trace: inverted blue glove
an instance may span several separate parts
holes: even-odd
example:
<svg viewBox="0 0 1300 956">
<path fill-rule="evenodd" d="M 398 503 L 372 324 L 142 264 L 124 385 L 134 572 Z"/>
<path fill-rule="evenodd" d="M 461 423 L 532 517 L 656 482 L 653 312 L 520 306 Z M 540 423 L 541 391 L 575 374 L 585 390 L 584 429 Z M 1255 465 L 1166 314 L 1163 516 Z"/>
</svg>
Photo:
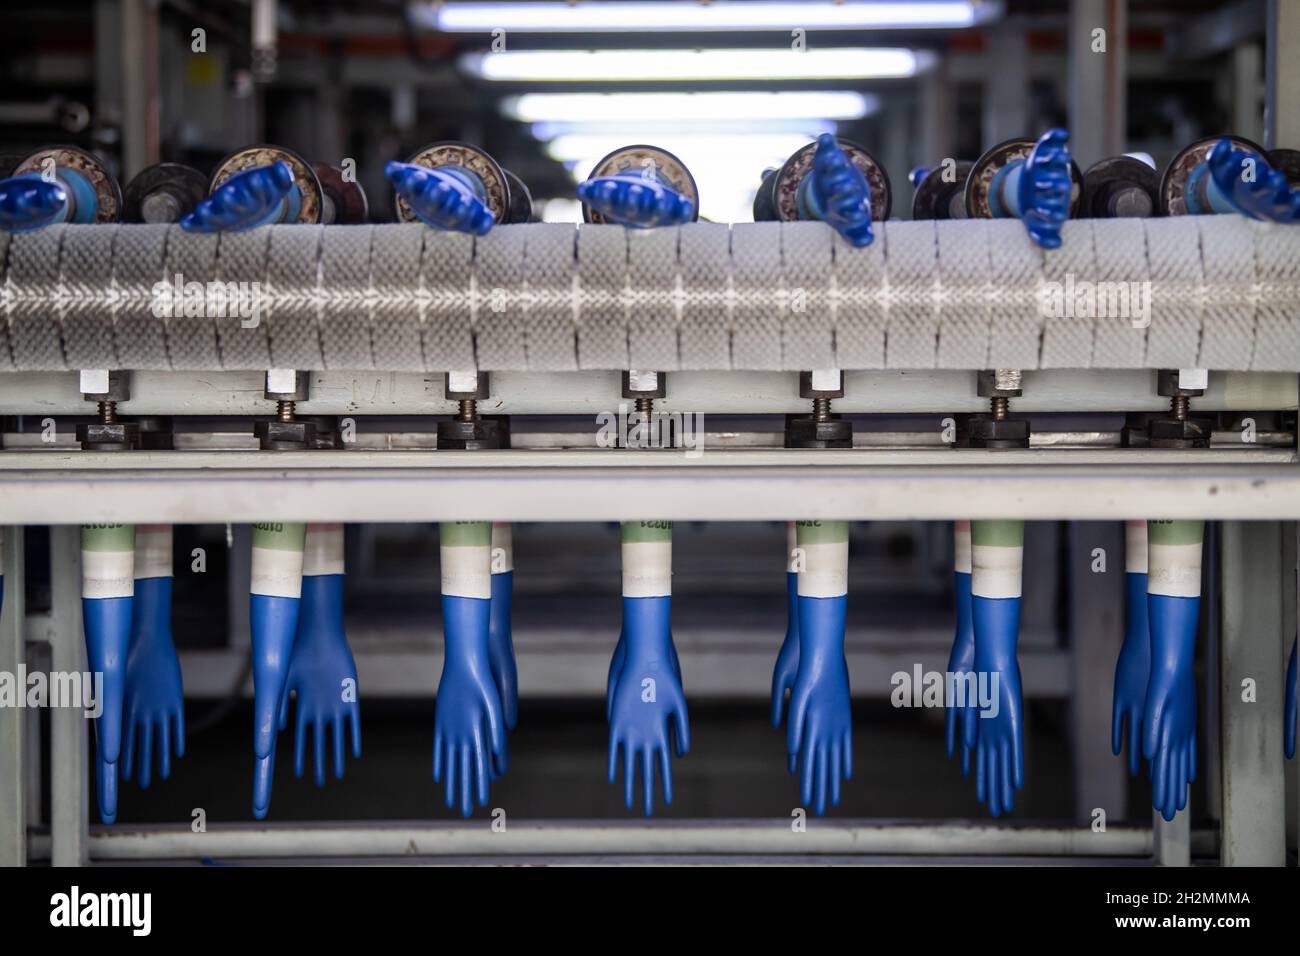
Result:
<svg viewBox="0 0 1300 956">
<path fill-rule="evenodd" d="M 286 162 L 278 161 L 269 166 L 252 168 L 233 175 L 218 187 L 179 222 L 181 227 L 188 232 L 206 233 L 237 232 L 280 221 L 282 214 L 282 205 L 295 187 L 292 169 Z"/>
<path fill-rule="evenodd" d="M 576 190 L 580 199 L 611 222 L 634 228 L 649 228 L 690 222 L 695 216 L 694 201 L 656 179 L 638 174 L 619 174 L 610 176 L 592 178 L 578 184 Z"/>
<path fill-rule="evenodd" d="M 993 675 L 997 675 L 997 716 L 982 712 L 964 728 L 964 743 L 976 751 L 976 798 L 986 805 L 994 817 L 1013 811 L 1015 792 L 1023 787 L 1023 709 L 1020 674 L 1017 656 L 1020 610 L 1020 598 L 989 598 L 976 595 L 972 598 L 975 651 L 973 669 L 978 674 L 988 674 L 991 688 Z"/>
<path fill-rule="evenodd" d="M 345 727 L 350 725 L 353 757 L 360 760 L 361 744 L 356 666 L 343 629 L 343 574 L 304 575 L 298 625 L 281 706 L 279 726 L 282 731 L 286 727 L 290 694 L 296 698 L 294 750 L 294 773 L 300 779 L 304 773 L 306 733 L 310 726 L 312 734 L 316 786 L 324 786 L 326 778 L 325 765 L 326 735 L 332 738 L 335 778 L 343 778 L 345 762 Z"/>
<path fill-rule="evenodd" d="M 1254 153 L 1235 149 L 1230 139 L 1224 138 L 1219 141 L 1209 155 L 1207 163 L 1214 185 L 1233 208 L 1244 215 L 1254 219 L 1278 223 L 1300 223 L 1300 190 L 1293 191 L 1284 174 L 1270 166 L 1264 157 Z"/>
<path fill-rule="evenodd" d="M 1019 215 L 1033 239 L 1043 248 L 1052 249 L 1060 247 L 1062 226 L 1068 217 L 1072 198 L 1071 157 L 1068 148 L 1068 131 L 1055 127 L 1044 134 L 1024 162 L 1018 185 Z"/>
<path fill-rule="evenodd" d="M 802 596 L 797 597 L 799 628 L 799 663 L 791 696 L 787 737 L 787 753 L 796 756 L 801 776 L 801 803 L 812 806 L 817 815 L 825 814 L 828 796 L 832 807 L 839 804 L 841 779 L 852 779 L 852 723 L 847 663 L 844 652 L 845 619 L 847 595 L 822 598 Z"/>
<path fill-rule="evenodd" d="M 132 626 L 133 598 L 129 597 L 83 598 L 83 621 L 90 672 L 103 675 L 102 694 L 102 712 L 95 722 L 97 758 L 97 795 L 102 823 L 112 824 L 116 817 L 118 760 L 121 754 L 122 721 L 126 679 L 126 666 Z"/>
<path fill-rule="evenodd" d="M 1300 641 L 1293 641 L 1293 646 L 1289 662 L 1286 679 L 1285 700 L 1285 754 L 1288 759 L 1295 757 L 1297 725 L 1297 645 Z"/>
<path fill-rule="evenodd" d="M 773 672 L 771 697 L 772 705 L 771 711 L 773 727 L 779 728 L 783 719 L 787 693 L 792 692 L 799 664 L 799 632 L 797 583 L 798 575 L 794 572 L 787 572 L 787 631 L 777 657 Z"/>
<path fill-rule="evenodd" d="M 471 180 L 449 168 L 430 168 L 415 164 L 390 162 L 385 165 L 385 174 L 397 193 L 404 198 L 415 216 L 426 225 L 439 230 L 484 235 L 495 225 L 495 216 L 487 204 L 474 188 Z"/>
<path fill-rule="evenodd" d="M 279 714 L 298 625 L 300 598 L 251 594 L 250 600 L 251 634 L 254 686 L 254 742 L 255 764 L 253 814 L 256 819 L 264 819 L 269 809 L 275 754 L 276 734 Z"/>
<path fill-rule="evenodd" d="M 833 135 L 825 133 L 818 137 L 807 194 L 814 218 L 825 222 L 854 247 L 864 247 L 870 244 L 874 237 L 871 226 L 872 200 L 870 185 L 864 174 L 850 160 Z"/>
<path fill-rule="evenodd" d="M 1196 695 L 1193 665 L 1199 608 L 1199 597 L 1177 597 L 1148 593 L 1151 648 L 1151 667 L 1143 732 L 1143 754 L 1151 764 L 1154 806 L 1168 822 L 1186 805 L 1188 785 L 1195 781 L 1197 756 Z"/>
<path fill-rule="evenodd" d="M 1117 661 L 1114 682 L 1112 717 L 1112 752 L 1117 756 L 1122 754 L 1125 736 L 1128 740 L 1128 767 L 1130 775 L 1136 775 L 1140 766 L 1141 740 L 1151 659 L 1149 620 L 1147 605 L 1147 573 L 1126 573 L 1126 631 Z M 1127 720 L 1127 735 L 1124 727 Z"/>
<path fill-rule="evenodd" d="M 138 783 L 143 788 L 150 786 L 155 739 L 160 779 L 167 780 L 170 774 L 172 747 L 177 757 L 184 756 L 184 712 L 181 670 L 172 638 L 171 619 L 173 578 L 163 576 L 136 579 L 132 630 L 129 653 L 126 666 L 124 744 L 121 775 L 129 781 L 137 766 L 136 756 L 138 747 Z"/>
<path fill-rule="evenodd" d="M 489 658 L 492 675 L 497 687 L 502 705 L 504 722 L 508 731 L 516 728 L 518 708 L 517 668 L 512 639 L 511 614 L 513 571 L 508 571 L 491 575 L 491 601 L 489 631 Z"/>
<path fill-rule="evenodd" d="M 970 682 L 962 680 L 962 676 L 973 671 L 975 652 L 975 640 L 972 615 L 971 573 L 954 572 L 957 617 L 954 641 L 948 661 L 948 673 L 954 675 L 954 687 L 968 687 Z M 978 709 L 975 701 L 966 699 L 960 707 L 950 700 L 945 709 L 945 731 L 947 755 L 952 758 L 960 741 L 962 775 L 969 775 L 971 748 L 966 742 L 967 728 L 978 720 Z"/>
<path fill-rule="evenodd" d="M 672 805 L 671 752 L 681 756 L 689 751 L 689 727 L 686 703 L 670 631 L 671 596 L 635 598 L 623 597 L 623 662 L 616 675 L 607 701 L 610 725 L 608 779 L 612 785 L 617 781 L 619 751 L 622 747 L 625 806 L 630 810 L 634 803 L 634 782 L 638 765 L 641 773 L 644 812 L 648 817 L 653 812 L 656 761 L 659 765 L 665 805 Z"/>
<path fill-rule="evenodd" d="M 67 193 L 59 183 L 46 181 L 38 174 L 25 174 L 0 180 L 0 231 L 17 232 L 38 229 L 59 221 L 67 205 Z"/>
<path fill-rule="evenodd" d="M 445 780 L 447 807 L 458 807 L 466 818 L 473 812 L 474 802 L 486 806 L 493 768 L 503 774 L 507 766 L 506 731 L 499 694 L 491 672 L 489 652 L 490 599 L 442 595 L 445 648 L 444 664 L 436 701 L 432 777 L 435 783 Z"/>
</svg>

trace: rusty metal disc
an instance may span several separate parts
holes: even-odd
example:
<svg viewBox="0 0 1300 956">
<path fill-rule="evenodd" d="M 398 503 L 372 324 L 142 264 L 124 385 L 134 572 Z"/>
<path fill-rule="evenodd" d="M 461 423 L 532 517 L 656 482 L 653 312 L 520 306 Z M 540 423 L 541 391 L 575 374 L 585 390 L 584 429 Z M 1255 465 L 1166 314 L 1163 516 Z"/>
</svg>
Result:
<svg viewBox="0 0 1300 956">
<path fill-rule="evenodd" d="M 669 151 L 649 145 L 637 144 L 624 147 L 612 152 L 600 160 L 589 175 L 589 179 L 625 174 L 641 175 L 658 180 L 692 201 L 694 208 L 693 220 L 699 217 L 699 192 L 694 179 L 684 163 Z M 583 203 L 584 221 L 595 224 L 607 223 L 607 218 Z"/>
<path fill-rule="evenodd" d="M 772 201 L 776 219 L 783 221 L 795 221 L 799 220 L 798 197 L 799 184 L 812 170 L 817 144 L 811 142 L 795 152 L 785 163 L 776 175 L 772 185 Z M 889 217 L 892 207 L 892 193 L 889 178 L 885 170 L 870 153 L 860 146 L 842 138 L 837 138 L 837 144 L 867 179 L 871 191 L 872 221 L 883 221 Z"/>
<path fill-rule="evenodd" d="M 474 174 L 483 184 L 486 203 L 498 223 L 506 221 L 509 214 L 511 198 L 509 185 L 504 171 L 488 153 L 478 147 L 466 143 L 454 141 L 443 141 L 424 146 L 404 162 L 432 169 L 447 166 L 460 166 Z M 419 222 L 402 195 L 395 195 L 395 206 L 398 222 Z"/>
<path fill-rule="evenodd" d="M 269 166 L 278 161 L 283 161 L 290 167 L 295 185 L 301 196 L 298 213 L 294 222 L 300 224 L 317 224 L 321 222 L 323 207 L 323 194 L 321 185 L 311 165 L 300 156 L 287 148 L 269 145 L 256 145 L 232 153 L 218 164 L 211 179 L 209 191 L 214 190 L 235 174 L 249 169 Z"/>
<path fill-rule="evenodd" d="M 1237 136 L 1215 136 L 1199 140 L 1182 149 L 1170 162 L 1162 175 L 1159 188 L 1160 211 L 1164 215 L 1187 215 L 1186 188 L 1189 176 L 1196 167 L 1207 161 L 1210 154 L 1219 141 L 1225 138 L 1229 139 L 1235 149 L 1254 153 L 1261 156 L 1266 155 L 1262 147 L 1250 140 Z"/>
<path fill-rule="evenodd" d="M 120 221 L 123 203 L 119 184 L 100 160 L 90 153 L 73 146 L 53 146 L 43 148 L 29 155 L 19 163 L 12 175 L 41 174 L 53 164 L 54 174 L 57 178 L 61 170 L 68 170 L 78 173 L 87 182 L 95 195 L 93 223 L 110 223 Z M 69 188 L 70 222 L 76 214 L 77 191 Z"/>
<path fill-rule="evenodd" d="M 993 213 L 989 201 L 989 189 L 994 178 L 1001 169 L 1014 161 L 1025 161 L 1036 145 L 1036 139 L 1012 139 L 991 147 L 975 163 L 968 178 L 965 195 L 966 213 L 969 218 L 993 218 Z M 1082 193 L 1082 175 L 1076 163 L 1072 159 L 1070 165 L 1072 185 L 1069 217 L 1074 219 L 1078 215 Z"/>
</svg>

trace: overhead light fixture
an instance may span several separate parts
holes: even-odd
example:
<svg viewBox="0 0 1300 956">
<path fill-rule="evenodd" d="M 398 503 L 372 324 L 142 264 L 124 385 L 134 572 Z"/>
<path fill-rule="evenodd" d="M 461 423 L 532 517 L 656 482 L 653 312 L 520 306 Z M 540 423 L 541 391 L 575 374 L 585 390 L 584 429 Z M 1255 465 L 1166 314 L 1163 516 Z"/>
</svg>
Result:
<svg viewBox="0 0 1300 956">
<path fill-rule="evenodd" d="M 761 121 L 813 119 L 839 121 L 857 120 L 879 109 L 879 99 L 873 95 L 849 91 L 785 91 L 781 92 L 552 93 L 529 93 L 505 99 L 502 108 L 506 116 L 524 122 L 636 123 L 710 121 Z"/>
<path fill-rule="evenodd" d="M 989 22 L 1003 15 L 1003 4 L 994 0 L 912 0 L 908 2 L 876 2 L 872 0 L 819 0 L 815 2 L 770 2 L 766 0 L 716 0 L 707 4 L 672 0 L 653 2 L 475 2 L 411 3 L 412 17 L 419 25 L 449 33 L 489 33 L 495 30 L 547 33 L 618 32 L 651 30 L 695 32 L 765 30 L 965 28 Z"/>
<path fill-rule="evenodd" d="M 466 54 L 461 60 L 466 69 L 485 80 L 511 82 L 578 82 L 768 80 L 846 80 L 908 78 L 933 67 L 934 57 L 929 51 L 900 48 L 858 48 L 813 49 L 800 51 L 785 49 L 749 49 L 665 50 L 643 49 L 617 50 L 530 50 Z"/>
</svg>

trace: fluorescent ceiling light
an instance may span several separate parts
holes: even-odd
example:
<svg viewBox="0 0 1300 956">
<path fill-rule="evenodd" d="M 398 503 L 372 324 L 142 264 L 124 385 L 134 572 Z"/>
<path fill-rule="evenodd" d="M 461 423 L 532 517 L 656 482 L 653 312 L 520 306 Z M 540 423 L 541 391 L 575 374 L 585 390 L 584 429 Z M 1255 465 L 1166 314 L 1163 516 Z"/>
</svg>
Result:
<svg viewBox="0 0 1300 956">
<path fill-rule="evenodd" d="M 524 122 L 620 122 L 631 123 L 805 119 L 856 120 L 874 112 L 880 107 L 878 97 L 850 91 L 786 91 L 782 92 L 591 93 L 530 93 L 508 98 L 502 106 L 506 116 Z"/>
<path fill-rule="evenodd" d="M 796 51 L 788 49 L 624 50 L 536 50 L 465 54 L 461 63 L 474 74 L 489 81 L 536 82 L 764 80 L 831 80 L 911 77 L 933 66 L 934 58 L 931 52 L 901 48 L 830 48 Z"/>
<path fill-rule="evenodd" d="M 758 154 L 782 161 L 809 142 L 809 138 L 797 133 L 782 134 L 759 134 L 732 136 L 716 135 L 670 135 L 657 137 L 650 145 L 658 146 L 675 154 L 694 172 L 689 155 L 716 164 Z M 608 154 L 630 143 L 624 137 L 602 134 L 568 134 L 557 137 L 547 144 L 546 151 L 552 158 L 562 162 L 592 157 L 593 163 Z M 589 168 L 581 171 L 584 176 L 590 172 Z"/>
<path fill-rule="evenodd" d="M 432 4 L 410 4 L 417 23 L 445 32 L 489 33 L 494 30 L 526 32 L 617 32 L 647 30 L 672 31 L 702 31 L 824 29 L 962 28 L 988 22 L 1002 15 L 1002 3 L 980 0 L 912 0 L 908 2 L 875 2 L 871 0 L 846 0 L 842 2 L 769 2 L 765 0 L 719 0 L 706 4 L 674 0 L 655 2 L 589 2 L 550 2 L 524 3 L 453 2 Z"/>
<path fill-rule="evenodd" d="M 654 141 L 666 134 L 743 136 L 758 134 L 795 133 L 811 141 L 823 133 L 836 133 L 839 125 L 833 121 L 808 119 L 789 119 L 785 120 L 744 120 L 734 121 L 718 120 L 669 122 L 661 121 L 646 123 L 631 121 L 618 122 L 552 121 L 531 124 L 529 130 L 535 140 L 545 142 L 569 134 L 601 134 L 619 137 L 626 143 Z"/>
</svg>

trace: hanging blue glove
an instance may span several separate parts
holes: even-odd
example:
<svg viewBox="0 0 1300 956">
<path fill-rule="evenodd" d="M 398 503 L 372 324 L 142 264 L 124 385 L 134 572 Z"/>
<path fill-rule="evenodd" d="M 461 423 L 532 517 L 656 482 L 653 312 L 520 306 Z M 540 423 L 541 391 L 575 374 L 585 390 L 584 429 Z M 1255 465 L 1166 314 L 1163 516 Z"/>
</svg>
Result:
<svg viewBox="0 0 1300 956">
<path fill-rule="evenodd" d="M 974 672 L 987 678 L 991 692 L 996 678 L 996 700 L 988 710 L 981 707 L 978 719 L 967 726 L 963 741 L 976 752 L 976 796 L 996 817 L 1014 810 L 1014 793 L 1023 787 L 1023 706 L 1017 652 L 1019 630 L 1023 544 L 1023 521 L 972 521 L 972 615 L 975 641 Z"/>
<path fill-rule="evenodd" d="M 948 662 L 947 673 L 952 676 L 952 688 L 962 688 L 964 700 L 947 700 L 945 711 L 945 733 L 947 756 L 952 759 L 960 741 L 962 775 L 969 775 L 971 749 L 966 743 L 967 727 L 978 719 L 977 703 L 969 699 L 970 681 L 962 676 L 973 672 L 975 649 L 971 588 L 971 552 L 970 521 L 957 521 L 955 525 L 955 560 L 954 585 L 956 600 L 956 631 Z"/>
<path fill-rule="evenodd" d="M 1285 754 L 1288 759 L 1295 757 L 1297 725 L 1297 647 L 1298 641 L 1293 641 L 1293 646 L 1289 662 L 1286 679 L 1285 702 Z"/>
<path fill-rule="evenodd" d="M 1208 157 L 1207 166 L 1214 185 L 1224 200 L 1239 213 L 1253 219 L 1278 223 L 1300 223 L 1300 190 L 1293 191 L 1285 174 L 1272 168 L 1264 157 L 1254 153 L 1235 149 L 1230 139 L 1224 138 L 1218 142 Z"/>
<path fill-rule="evenodd" d="M 808 187 L 799 197 L 806 202 L 808 218 L 824 221 L 854 247 L 866 247 L 875 239 L 871 226 L 872 200 L 870 185 L 864 173 L 854 165 L 832 134 L 825 133 L 818 137 L 811 175 L 805 181 Z"/>
<path fill-rule="evenodd" d="M 230 177 L 179 221 L 184 231 L 202 233 L 237 232 L 285 220 L 285 202 L 291 204 L 297 196 L 292 169 L 285 161 L 277 161 L 269 166 L 247 169 Z M 296 215 L 287 217 L 291 221 Z"/>
<path fill-rule="evenodd" d="M 489 232 L 497 220 L 470 174 L 454 167 L 430 168 L 416 164 L 390 162 L 385 165 L 385 174 L 395 190 L 407 203 L 414 214 L 420 221 L 434 229 L 467 233 L 481 236 Z"/>
<path fill-rule="evenodd" d="M 491 604 L 489 634 L 489 655 L 492 673 L 503 707 L 503 718 L 508 731 L 516 728 L 518 708 L 517 667 L 512 639 L 511 610 L 513 579 L 512 527 L 507 523 L 494 523 L 492 527 L 492 555 Z"/>
<path fill-rule="evenodd" d="M 278 721 L 300 614 L 305 523 L 261 522 L 253 526 L 250 616 L 254 687 L 254 752 L 255 756 L 253 816 L 262 820 L 268 812 L 271 795 Z"/>
<path fill-rule="evenodd" d="M 576 190 L 580 199 L 611 222 L 634 228 L 650 228 L 691 222 L 695 216 L 695 202 L 654 177 L 631 173 L 621 173 L 610 176 L 594 177 L 578 184 Z"/>
<path fill-rule="evenodd" d="M 468 818 L 475 804 L 486 806 L 492 777 L 507 770 L 506 730 L 500 696 L 491 671 L 489 637 L 491 607 L 491 528 L 487 522 L 444 522 L 440 527 L 443 625 L 445 646 L 444 663 L 436 700 L 432 776 L 435 783 L 445 781 L 447 807 L 457 807 Z"/>
<path fill-rule="evenodd" d="M 1071 157 L 1068 148 L 1068 131 L 1055 127 L 1044 134 L 1024 162 L 1024 168 L 1019 180 L 1018 193 L 1020 216 L 1031 236 L 1041 247 L 1048 249 L 1059 248 L 1062 243 L 1061 232 L 1064 223 L 1068 217 L 1072 199 Z"/>
<path fill-rule="evenodd" d="M 25 174 L 0 180 L 0 231 L 19 232 L 38 229 L 60 221 L 67 206 L 68 198 L 65 189 L 56 182 L 47 182 L 38 174 Z"/>
<path fill-rule="evenodd" d="M 121 773 L 126 780 L 134 775 L 138 747 L 138 784 L 143 788 L 149 787 L 156 739 L 160 779 L 166 780 L 170 776 L 172 748 L 178 758 L 184 756 L 184 704 L 181 672 L 172 637 L 172 528 L 165 525 L 140 525 L 136 531 L 135 590 L 132 634 L 126 672 L 124 749 Z"/>
<path fill-rule="evenodd" d="M 1126 525 L 1126 629 L 1115 670 L 1112 716 L 1112 752 L 1117 756 L 1122 753 L 1125 735 L 1128 739 L 1128 767 L 1130 775 L 1136 775 L 1140 765 L 1141 739 L 1150 669 L 1150 636 L 1147 604 L 1148 564 L 1146 521 L 1128 521 Z"/>
<path fill-rule="evenodd" d="M 645 816 L 653 814 L 656 762 L 662 779 L 664 803 L 671 806 L 673 797 L 670 752 L 681 756 L 689 751 L 689 725 L 684 693 L 675 660 L 670 629 L 671 596 L 623 598 L 624 660 L 611 691 L 608 706 L 610 722 L 608 781 L 614 785 L 618 774 L 618 752 L 622 747 L 625 806 L 630 810 L 634 804 L 634 781 L 639 765 Z"/>
<path fill-rule="evenodd" d="M 326 736 L 331 737 L 335 778 L 342 779 L 345 765 L 345 729 L 350 725 L 353 757 L 360 760 L 361 745 L 357 672 L 343 626 L 343 574 L 308 574 L 305 568 L 298 625 L 281 706 L 280 730 L 286 727 L 290 694 L 295 697 L 294 774 L 301 779 L 304 773 L 306 736 L 309 726 L 312 734 L 315 783 L 322 788 L 326 780 L 325 764 Z"/>
<path fill-rule="evenodd" d="M 83 625 L 91 674 L 102 675 L 101 712 L 95 723 L 97 759 L 97 796 L 102 823 L 112 824 L 116 817 L 119 758 L 121 754 L 122 721 L 127 659 L 132 629 L 134 582 L 134 526 L 118 524 L 82 525 L 81 539 L 82 565 Z"/>
<path fill-rule="evenodd" d="M 181 670 L 173 643 L 170 623 L 172 588 L 172 577 L 153 577 L 136 580 L 134 624 L 126 675 L 126 734 L 121 774 L 128 780 L 133 776 L 137 745 L 139 749 L 138 782 L 143 789 L 150 785 L 154 742 L 156 738 L 160 780 L 170 776 L 172 747 L 178 758 L 184 756 L 184 720 Z"/>
<path fill-rule="evenodd" d="M 797 573 L 787 571 L 787 630 L 776 660 L 773 672 L 771 695 L 771 719 L 774 728 L 780 728 L 783 719 L 787 693 L 792 693 L 799 664 L 800 637 L 798 608 Z"/>
<path fill-rule="evenodd" d="M 607 692 L 607 715 L 610 722 L 608 780 L 613 785 L 617 781 L 620 747 L 622 751 L 625 806 L 630 810 L 634 804 L 635 777 L 639 765 L 645 815 L 653 813 L 656 762 L 659 766 L 665 805 L 671 805 L 673 798 L 670 753 L 682 756 L 689 751 L 689 722 L 681 677 L 670 627 L 672 522 L 642 521 L 622 524 L 623 625 Z"/>
<path fill-rule="evenodd" d="M 1168 822 L 1186 805 L 1188 786 L 1195 780 L 1197 759 L 1196 700 L 1194 658 L 1198 624 L 1203 521 L 1149 521 L 1148 526 L 1148 606 L 1151 647 L 1151 666 L 1143 731 L 1143 754 L 1151 764 L 1154 806 Z"/>
<path fill-rule="evenodd" d="M 852 721 L 847 663 L 844 652 L 845 619 L 847 599 L 848 522 L 836 521 L 801 521 L 796 524 L 801 566 L 798 578 L 799 663 L 791 695 L 787 736 L 787 754 L 797 759 L 794 765 L 800 772 L 800 801 L 820 815 L 825 813 L 828 795 L 832 807 L 839 804 L 841 781 L 852 777 Z"/>
</svg>

